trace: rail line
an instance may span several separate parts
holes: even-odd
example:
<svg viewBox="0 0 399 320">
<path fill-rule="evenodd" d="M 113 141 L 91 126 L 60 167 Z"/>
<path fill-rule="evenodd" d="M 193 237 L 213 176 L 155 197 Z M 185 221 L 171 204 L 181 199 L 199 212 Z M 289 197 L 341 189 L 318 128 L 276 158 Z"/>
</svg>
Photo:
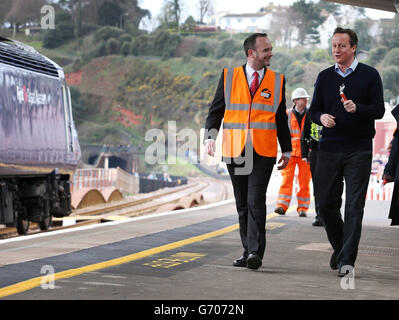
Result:
<svg viewBox="0 0 399 320">
<path fill-rule="evenodd" d="M 73 210 L 70 216 L 62 218 L 53 218 L 53 225 L 49 230 L 41 231 L 37 223 L 31 223 L 28 235 L 46 232 L 48 232 L 94 224 L 105 223 L 111 221 L 126 219 L 150 213 L 182 209 L 188 206 L 200 205 L 204 202 L 201 196 L 201 192 L 210 185 L 210 181 L 190 179 L 189 184 L 179 187 L 162 189 L 148 194 L 141 194 L 128 197 L 123 200 L 85 208 Z M 0 229 L 0 239 L 5 239 L 19 236 L 15 227 L 5 227 Z M 225 199 L 227 193 L 225 184 L 222 184 L 223 190 L 223 199 Z"/>
</svg>

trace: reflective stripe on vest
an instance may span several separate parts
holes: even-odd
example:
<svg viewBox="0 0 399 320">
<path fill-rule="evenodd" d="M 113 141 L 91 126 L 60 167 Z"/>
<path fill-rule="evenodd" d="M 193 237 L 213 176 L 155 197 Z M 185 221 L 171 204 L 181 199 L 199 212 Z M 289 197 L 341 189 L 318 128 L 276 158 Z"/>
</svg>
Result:
<svg viewBox="0 0 399 320">
<path fill-rule="evenodd" d="M 292 109 L 291 111 L 287 111 L 288 119 L 288 124 L 291 135 L 292 151 L 291 156 L 300 157 L 301 157 L 301 137 L 305 122 L 306 114 L 304 115 L 300 126 L 299 125 L 296 117 L 294 114 L 294 110 Z"/>
<path fill-rule="evenodd" d="M 282 96 L 283 75 L 267 69 L 264 77 L 258 89 L 253 98 L 251 97 L 247 81 L 243 67 L 232 68 L 225 69 L 224 74 L 225 84 L 225 109 L 223 129 L 223 149 L 222 153 L 224 157 L 236 157 L 240 156 L 250 133 L 253 146 L 256 152 L 260 155 L 268 157 L 277 157 L 277 129 L 275 118 Z"/>
</svg>

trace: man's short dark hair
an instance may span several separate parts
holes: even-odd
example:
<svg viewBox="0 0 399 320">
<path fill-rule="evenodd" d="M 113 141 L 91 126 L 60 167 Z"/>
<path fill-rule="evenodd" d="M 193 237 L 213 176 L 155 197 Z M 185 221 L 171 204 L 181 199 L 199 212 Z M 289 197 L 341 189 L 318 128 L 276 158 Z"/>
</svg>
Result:
<svg viewBox="0 0 399 320">
<path fill-rule="evenodd" d="M 333 35 L 338 34 L 336 33 L 344 34 L 348 34 L 349 38 L 350 38 L 349 43 L 350 41 L 350 45 L 352 48 L 355 44 L 357 47 L 358 43 L 358 37 L 355 31 L 352 30 L 348 28 L 349 29 L 340 28 L 342 27 L 337 27 L 334 31 Z"/>
<path fill-rule="evenodd" d="M 244 48 L 246 56 L 248 57 L 248 53 L 249 49 L 251 49 L 255 50 L 256 40 L 259 37 L 267 37 L 267 34 L 265 33 L 255 33 L 250 36 L 244 41 Z"/>
</svg>

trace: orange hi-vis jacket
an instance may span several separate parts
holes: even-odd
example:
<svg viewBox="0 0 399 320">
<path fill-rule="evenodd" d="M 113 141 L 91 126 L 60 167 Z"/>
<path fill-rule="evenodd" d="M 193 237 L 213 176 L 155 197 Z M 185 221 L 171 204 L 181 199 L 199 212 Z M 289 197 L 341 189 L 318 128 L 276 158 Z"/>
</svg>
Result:
<svg viewBox="0 0 399 320">
<path fill-rule="evenodd" d="M 294 110 L 289 111 L 287 109 L 288 120 L 288 124 L 291 134 L 292 151 L 291 156 L 296 157 L 302 157 L 301 150 L 301 138 L 302 132 L 304 128 L 305 120 L 307 114 L 304 115 L 302 120 L 301 125 L 299 125 L 296 117 L 294 114 Z"/>
<path fill-rule="evenodd" d="M 222 153 L 223 157 L 235 158 L 241 156 L 248 138 L 249 131 L 254 150 L 260 155 L 266 157 L 277 157 L 277 129 L 275 117 L 279 106 L 282 100 L 282 91 L 284 75 L 275 72 L 269 69 L 266 69 L 265 75 L 254 97 L 251 96 L 243 66 L 242 67 L 224 69 L 225 108 L 223 130 L 223 138 Z"/>
<path fill-rule="evenodd" d="M 301 149 L 301 135 L 304 128 L 305 120 L 307 114 L 305 114 L 300 125 L 298 122 L 293 110 L 287 111 L 288 119 L 288 123 L 291 134 L 292 151 L 290 160 L 286 168 L 282 170 L 282 176 L 283 178 L 278 195 L 277 206 L 282 207 L 286 212 L 290 204 L 292 197 L 292 192 L 296 166 L 298 166 L 299 172 L 298 174 L 299 190 L 296 195 L 297 196 L 298 206 L 297 211 L 307 212 L 310 205 L 310 192 L 309 185 L 311 178 L 311 173 L 309 164 L 308 164 L 302 160 Z"/>
</svg>

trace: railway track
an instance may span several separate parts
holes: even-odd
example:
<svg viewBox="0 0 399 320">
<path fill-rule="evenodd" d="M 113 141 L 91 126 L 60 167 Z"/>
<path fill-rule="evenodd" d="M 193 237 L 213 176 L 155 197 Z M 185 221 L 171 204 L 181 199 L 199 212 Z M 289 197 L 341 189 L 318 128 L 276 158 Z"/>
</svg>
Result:
<svg viewBox="0 0 399 320">
<path fill-rule="evenodd" d="M 207 203 L 203 200 L 201 192 L 215 181 L 207 180 L 190 179 L 189 184 L 179 187 L 162 189 L 148 194 L 141 194 L 134 196 L 128 197 L 121 201 L 117 201 L 105 204 L 74 210 L 70 216 L 62 218 L 53 218 L 53 225 L 48 231 L 41 231 L 37 223 L 31 223 L 29 230 L 28 235 L 65 229 L 70 228 L 74 228 L 87 225 L 103 223 L 111 221 L 127 219 L 133 217 L 156 212 L 161 212 L 190 207 Z M 5 239 L 19 236 L 15 227 L 5 227 L 0 229 L 0 239 Z M 225 183 L 221 183 L 221 200 L 227 199 L 229 193 Z"/>
</svg>

